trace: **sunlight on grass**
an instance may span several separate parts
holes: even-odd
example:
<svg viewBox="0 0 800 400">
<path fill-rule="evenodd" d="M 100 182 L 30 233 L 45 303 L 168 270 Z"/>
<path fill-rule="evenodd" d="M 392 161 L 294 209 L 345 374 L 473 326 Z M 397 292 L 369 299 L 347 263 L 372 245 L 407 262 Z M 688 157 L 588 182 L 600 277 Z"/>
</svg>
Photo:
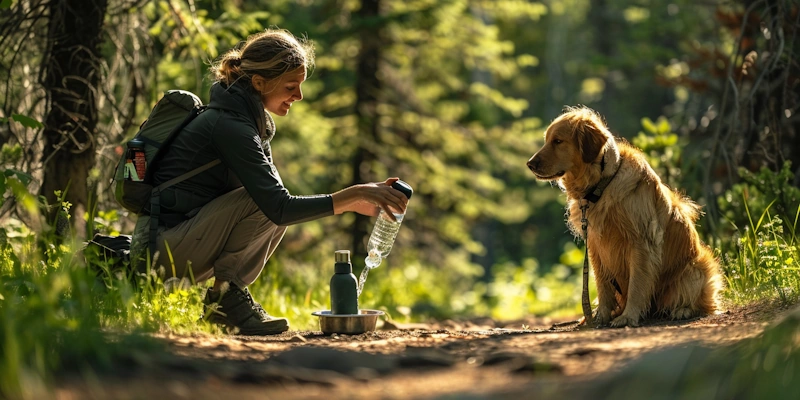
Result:
<svg viewBox="0 0 800 400">
<path fill-rule="evenodd" d="M 800 205 L 792 221 L 785 223 L 778 215 L 771 215 L 770 209 L 775 202 L 770 203 L 755 222 L 746 201 L 744 203 L 750 225 L 740 229 L 737 241 L 737 251 L 733 254 L 726 254 L 723 264 L 727 281 L 726 297 L 736 304 L 743 304 L 765 298 L 778 298 L 785 304 L 795 301 L 800 293 L 800 252 L 798 248 L 796 231 L 800 210 Z"/>
</svg>

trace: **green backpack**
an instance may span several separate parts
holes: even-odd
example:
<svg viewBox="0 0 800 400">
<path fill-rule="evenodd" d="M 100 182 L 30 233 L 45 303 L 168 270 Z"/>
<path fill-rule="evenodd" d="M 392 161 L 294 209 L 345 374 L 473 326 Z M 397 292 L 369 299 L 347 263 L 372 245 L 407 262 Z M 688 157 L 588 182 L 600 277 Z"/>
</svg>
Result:
<svg viewBox="0 0 800 400">
<path fill-rule="evenodd" d="M 114 181 L 115 198 L 120 205 L 137 215 L 150 215 L 150 225 L 149 246 L 151 254 L 154 252 L 160 211 L 160 191 L 194 176 L 220 163 L 220 160 L 215 160 L 172 179 L 157 186 L 153 186 L 153 177 L 159 162 L 174 139 L 190 122 L 207 108 L 195 94 L 181 90 L 172 90 L 167 92 L 156 104 L 147 118 L 143 123 L 134 138 L 127 142 L 128 148 L 124 150 L 117 166 Z M 130 147 L 136 142 L 136 148 Z"/>
</svg>

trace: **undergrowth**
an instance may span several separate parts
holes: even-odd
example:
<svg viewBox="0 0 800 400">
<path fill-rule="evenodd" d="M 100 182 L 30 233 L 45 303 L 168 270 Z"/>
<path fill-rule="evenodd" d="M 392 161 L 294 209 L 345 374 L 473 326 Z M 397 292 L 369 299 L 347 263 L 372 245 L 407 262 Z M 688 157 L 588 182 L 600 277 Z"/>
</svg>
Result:
<svg viewBox="0 0 800 400">
<path fill-rule="evenodd" d="M 744 304 L 763 299 L 775 298 L 786 304 L 795 303 L 800 295 L 800 253 L 795 233 L 800 212 L 800 206 L 791 223 L 786 225 L 780 216 L 770 214 L 769 208 L 756 220 L 750 219 L 750 224 L 741 229 L 736 240 L 736 251 L 726 254 L 724 265 L 728 288 L 726 296 L 736 304 Z"/>
<path fill-rule="evenodd" d="M 745 304 L 760 300 L 777 300 L 785 304 L 792 304 L 800 300 L 800 252 L 797 234 L 798 222 L 800 218 L 800 189 L 791 185 L 795 177 L 791 174 L 790 162 L 786 162 L 780 171 L 774 172 L 764 168 L 755 173 L 742 169 L 738 172 L 743 181 L 735 185 L 718 199 L 718 204 L 731 231 L 730 238 L 724 232 L 719 240 L 723 261 L 723 266 L 727 283 L 726 298 L 734 304 Z"/>
</svg>

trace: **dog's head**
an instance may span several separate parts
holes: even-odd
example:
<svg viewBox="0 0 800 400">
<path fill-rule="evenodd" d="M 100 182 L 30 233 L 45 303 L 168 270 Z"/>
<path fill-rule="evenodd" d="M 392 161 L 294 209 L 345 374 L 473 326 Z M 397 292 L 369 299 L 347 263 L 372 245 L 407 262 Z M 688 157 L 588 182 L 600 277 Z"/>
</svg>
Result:
<svg viewBox="0 0 800 400">
<path fill-rule="evenodd" d="M 529 159 L 527 163 L 528 168 L 533 172 L 537 179 L 550 181 L 558 179 L 567 174 L 581 176 L 585 168 L 597 159 L 605 145 L 612 136 L 598 113 L 586 107 L 570 107 L 549 125 L 545 132 L 545 142 L 542 148 Z"/>
</svg>

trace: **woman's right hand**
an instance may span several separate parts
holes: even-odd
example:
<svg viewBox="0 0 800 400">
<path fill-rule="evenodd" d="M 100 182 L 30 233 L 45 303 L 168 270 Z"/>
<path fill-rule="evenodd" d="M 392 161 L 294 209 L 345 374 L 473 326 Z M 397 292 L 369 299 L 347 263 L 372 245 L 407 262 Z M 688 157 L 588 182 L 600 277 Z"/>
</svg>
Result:
<svg viewBox="0 0 800 400">
<path fill-rule="evenodd" d="M 382 208 L 392 220 L 396 220 L 393 214 L 398 212 L 405 213 L 408 199 L 403 193 L 391 187 L 391 185 L 400 179 L 396 177 L 393 177 L 381 182 L 354 185 L 337 192 L 332 195 L 334 206 L 334 214 L 340 214 L 344 212 L 351 211 L 367 216 L 376 217 Z"/>
</svg>

